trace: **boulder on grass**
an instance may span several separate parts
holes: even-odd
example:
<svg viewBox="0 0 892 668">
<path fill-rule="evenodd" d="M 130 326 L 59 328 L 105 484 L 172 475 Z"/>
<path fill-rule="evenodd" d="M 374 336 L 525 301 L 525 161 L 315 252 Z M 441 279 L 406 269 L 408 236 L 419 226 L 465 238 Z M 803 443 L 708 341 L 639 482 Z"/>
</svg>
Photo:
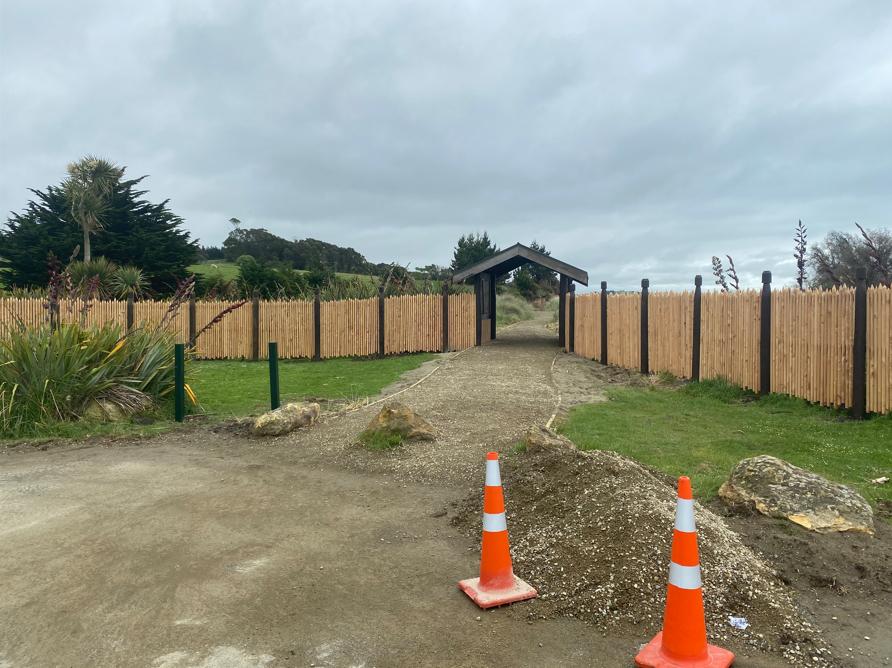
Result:
<svg viewBox="0 0 892 668">
<path fill-rule="evenodd" d="M 254 436 L 280 436 L 301 427 L 311 426 L 318 420 L 320 413 L 320 405 L 316 403 L 295 403 L 286 404 L 274 410 L 268 411 L 254 420 L 252 430 Z"/>
<path fill-rule="evenodd" d="M 750 507 L 767 516 L 787 519 L 808 529 L 821 533 L 852 531 L 874 534 L 873 512 L 866 500 L 849 487 L 829 481 L 821 476 L 793 465 L 783 460 L 767 455 L 761 455 L 740 461 L 733 470 L 729 478 L 719 489 L 719 496 L 729 505 Z"/>
<path fill-rule="evenodd" d="M 369 436 L 375 434 L 386 436 L 399 436 L 401 440 L 434 440 L 435 432 L 432 426 L 423 418 L 419 416 L 410 408 L 404 404 L 397 402 L 392 402 L 384 406 L 369 424 L 363 434 Z"/>
</svg>

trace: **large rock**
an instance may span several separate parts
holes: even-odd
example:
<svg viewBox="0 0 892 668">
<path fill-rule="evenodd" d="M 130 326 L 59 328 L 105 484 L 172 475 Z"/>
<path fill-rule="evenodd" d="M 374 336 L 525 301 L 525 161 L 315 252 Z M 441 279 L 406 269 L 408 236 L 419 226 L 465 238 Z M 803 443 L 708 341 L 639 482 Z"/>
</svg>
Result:
<svg viewBox="0 0 892 668">
<path fill-rule="evenodd" d="M 787 519 L 808 529 L 821 533 L 851 531 L 874 533 L 873 515 L 871 507 L 860 495 L 850 488 L 830 481 L 818 475 L 795 466 L 783 460 L 767 455 L 762 455 L 742 460 L 736 465 L 729 478 L 720 488 L 719 495 L 728 505 L 743 505 L 754 508 L 764 515 Z"/>
<path fill-rule="evenodd" d="M 522 443 L 528 451 L 534 452 L 540 449 L 574 449 L 577 447 L 568 439 L 545 427 L 537 426 L 528 430 L 524 436 Z"/>
<path fill-rule="evenodd" d="M 386 436 L 398 436 L 403 440 L 434 440 L 435 432 L 432 426 L 423 418 L 419 416 L 410 408 L 404 404 L 397 402 L 392 402 L 384 406 L 368 425 L 364 433 L 368 435 L 379 434 Z"/>
<path fill-rule="evenodd" d="M 128 417 L 124 410 L 117 404 L 111 401 L 104 399 L 97 399 L 89 402 L 84 411 L 83 418 L 99 422 L 119 422 L 124 420 Z"/>
<path fill-rule="evenodd" d="M 316 403 L 288 403 L 278 408 L 265 413 L 254 420 L 252 432 L 256 436 L 279 436 L 290 432 L 300 427 L 310 426 L 316 422 L 320 413 L 320 405 Z"/>
</svg>

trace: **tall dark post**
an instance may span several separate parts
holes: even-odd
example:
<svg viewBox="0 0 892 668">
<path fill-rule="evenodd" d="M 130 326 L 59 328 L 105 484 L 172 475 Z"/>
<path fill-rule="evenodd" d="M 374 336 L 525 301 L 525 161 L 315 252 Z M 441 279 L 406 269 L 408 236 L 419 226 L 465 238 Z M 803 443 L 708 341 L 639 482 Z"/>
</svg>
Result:
<svg viewBox="0 0 892 668">
<path fill-rule="evenodd" d="M 760 311 L 760 375 L 759 394 L 765 396 L 770 394 L 771 388 L 771 287 L 772 275 L 770 271 L 763 271 L 762 276 L 762 285 Z"/>
<path fill-rule="evenodd" d="M 56 331 L 60 325 L 60 305 L 57 298 L 50 298 L 49 305 L 49 319 L 51 331 Z"/>
<path fill-rule="evenodd" d="M 180 422 L 184 421 L 185 411 L 185 345 L 181 343 L 177 343 L 174 350 L 175 356 L 175 386 L 174 390 L 175 408 L 175 421 Z"/>
<path fill-rule="evenodd" d="M 383 285 L 379 287 L 378 304 L 378 355 L 383 358 L 385 355 L 385 289 Z"/>
<path fill-rule="evenodd" d="M 854 312 L 854 335 L 852 364 L 853 374 L 851 417 L 862 420 L 866 414 L 866 361 L 867 339 L 867 294 L 866 273 L 865 269 L 861 268 L 856 271 L 855 301 Z"/>
<path fill-rule="evenodd" d="M 692 335 L 692 354 L 691 377 L 693 381 L 699 381 L 700 377 L 701 324 L 702 302 L 701 285 L 702 287 L 702 275 L 695 275 L 695 286 L 693 302 Z"/>
<path fill-rule="evenodd" d="M 444 280 L 442 288 L 442 352 L 448 352 L 449 348 L 449 282 Z"/>
<path fill-rule="evenodd" d="M 575 283 L 571 282 L 569 288 L 569 330 L 568 334 L 569 348 L 569 352 L 575 352 Z"/>
<path fill-rule="evenodd" d="M 270 406 L 272 410 L 279 408 L 280 404 L 279 372 L 278 365 L 278 361 L 277 342 L 270 341 L 268 345 L 269 379 L 270 387 Z"/>
<path fill-rule="evenodd" d="M 255 296 L 252 301 L 252 325 L 251 329 L 252 343 L 252 358 L 255 362 L 260 359 L 260 337 L 259 333 L 260 327 L 260 303 L 259 298 Z"/>
<path fill-rule="evenodd" d="M 496 327 L 497 323 L 496 314 L 496 302 L 497 298 L 496 285 L 496 277 L 495 273 L 491 273 L 489 283 L 490 323 L 490 340 L 496 340 Z"/>
<path fill-rule="evenodd" d="M 640 327 L 640 372 L 643 374 L 649 374 L 649 314 L 648 297 L 649 279 L 641 279 Z"/>
<path fill-rule="evenodd" d="M 319 287 L 315 291 L 313 310 L 314 328 L 314 355 L 313 359 L 317 361 L 321 360 L 321 297 Z"/>
<path fill-rule="evenodd" d="M 128 332 L 133 328 L 134 322 L 134 301 L 132 295 L 128 296 L 126 304 L 126 328 Z"/>
<path fill-rule="evenodd" d="M 558 325 L 559 341 L 559 346 L 563 348 L 566 344 L 566 295 L 568 284 L 568 278 L 564 275 L 560 275 L 559 290 L 559 321 Z"/>
<path fill-rule="evenodd" d="M 601 314 L 600 331 L 601 344 L 600 357 L 600 363 L 607 366 L 608 360 L 608 349 L 607 345 L 608 333 L 608 319 L 607 299 L 608 295 L 607 290 L 607 282 L 602 280 L 601 285 L 600 314 Z"/>
<path fill-rule="evenodd" d="M 196 331 L 196 301 L 194 296 L 190 298 L 188 306 L 188 344 L 191 349 L 195 345 Z"/>
<path fill-rule="evenodd" d="M 480 346 L 482 342 L 482 318 L 483 312 L 482 283 L 480 275 L 476 275 L 474 284 L 475 290 L 476 327 L 475 342 L 475 346 Z"/>
</svg>

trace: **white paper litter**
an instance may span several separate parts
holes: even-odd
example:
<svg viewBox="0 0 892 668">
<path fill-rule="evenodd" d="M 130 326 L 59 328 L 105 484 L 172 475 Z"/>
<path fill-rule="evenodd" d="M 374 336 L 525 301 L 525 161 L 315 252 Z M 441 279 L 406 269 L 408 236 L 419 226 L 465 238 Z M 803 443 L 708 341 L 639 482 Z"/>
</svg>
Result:
<svg viewBox="0 0 892 668">
<path fill-rule="evenodd" d="M 749 624 L 748 620 L 744 617 L 729 616 L 729 624 L 733 627 L 737 629 L 744 630 L 748 628 Z"/>
</svg>

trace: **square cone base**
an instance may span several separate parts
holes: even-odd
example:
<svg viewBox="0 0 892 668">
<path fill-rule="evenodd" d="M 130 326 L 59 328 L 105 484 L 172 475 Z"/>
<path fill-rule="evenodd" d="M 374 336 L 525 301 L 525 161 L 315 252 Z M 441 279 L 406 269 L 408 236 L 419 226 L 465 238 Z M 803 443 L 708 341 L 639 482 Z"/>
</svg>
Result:
<svg viewBox="0 0 892 668">
<path fill-rule="evenodd" d="M 534 598 L 538 595 L 536 590 L 519 578 L 514 577 L 513 587 L 500 590 L 482 590 L 479 586 L 479 578 L 475 578 L 463 580 L 458 583 L 459 588 L 464 592 L 482 609 L 486 609 Z"/>
<path fill-rule="evenodd" d="M 662 651 L 662 632 L 660 632 L 641 650 L 635 658 L 635 664 L 640 668 L 727 668 L 731 666 L 734 660 L 734 654 L 728 650 L 711 645 L 707 646 L 707 657 L 696 659 L 682 659 L 669 656 Z"/>
</svg>

